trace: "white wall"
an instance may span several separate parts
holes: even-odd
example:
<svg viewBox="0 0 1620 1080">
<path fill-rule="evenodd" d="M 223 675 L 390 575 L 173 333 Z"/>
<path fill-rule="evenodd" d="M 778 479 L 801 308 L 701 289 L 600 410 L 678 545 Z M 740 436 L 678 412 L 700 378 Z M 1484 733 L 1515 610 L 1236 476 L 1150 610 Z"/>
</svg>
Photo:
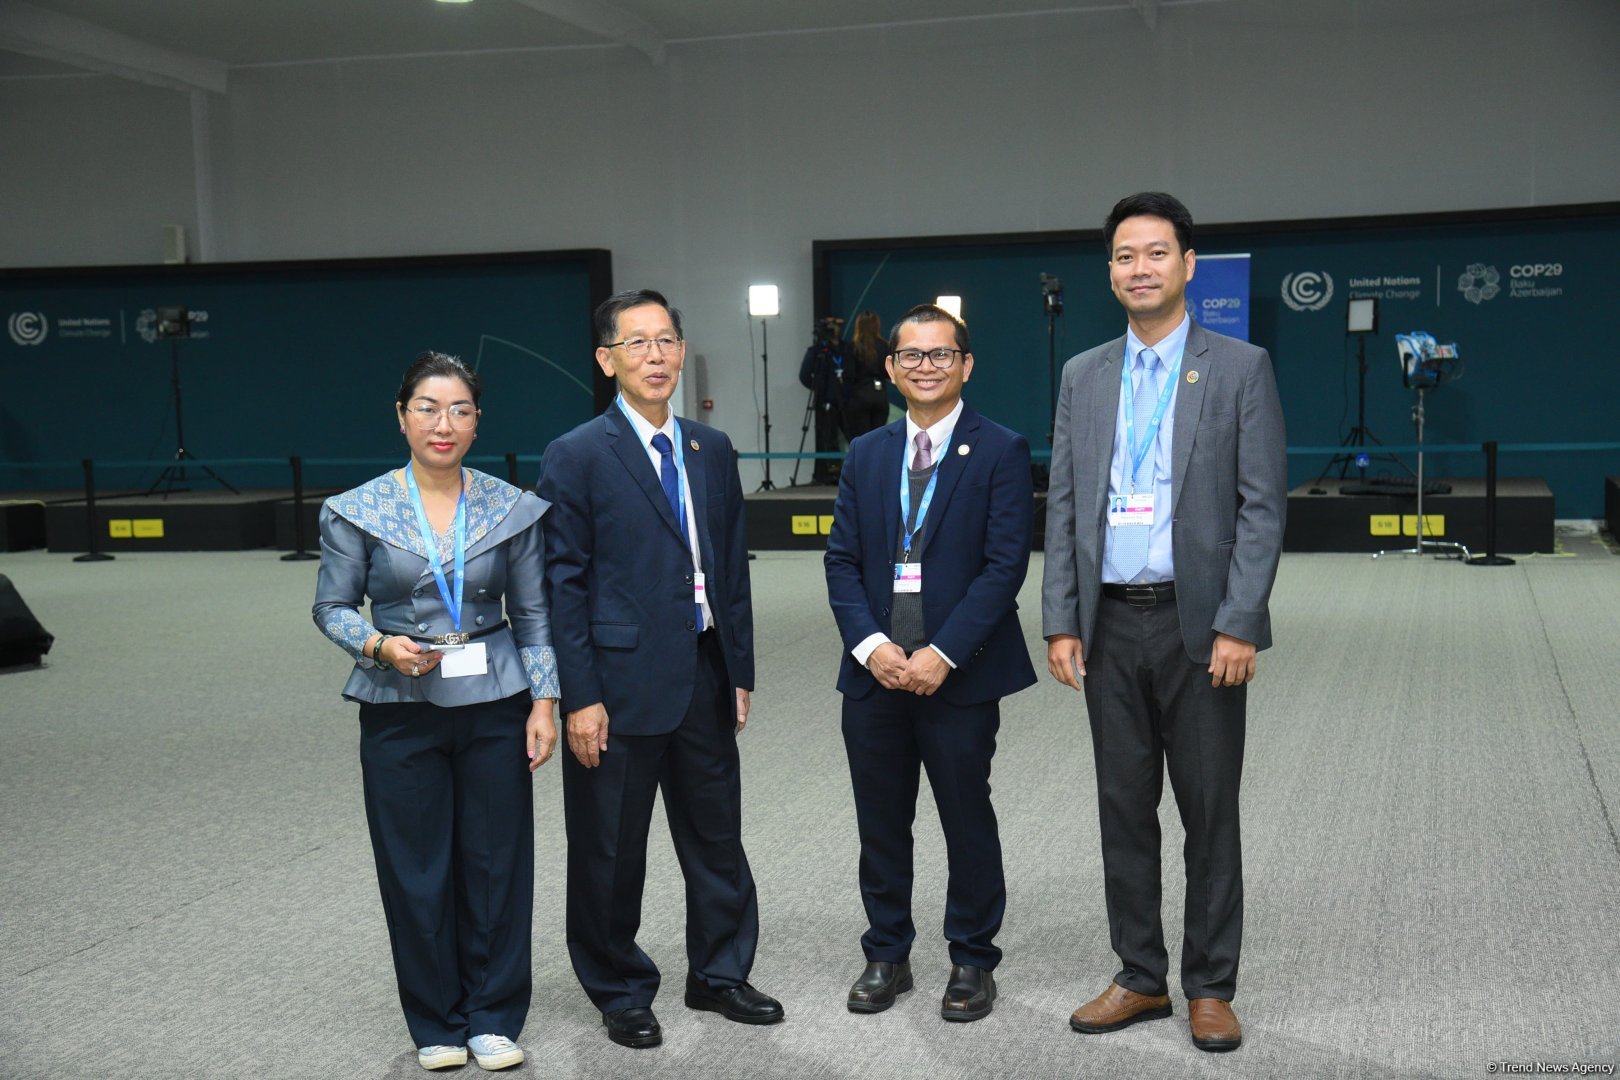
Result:
<svg viewBox="0 0 1620 1080">
<path fill-rule="evenodd" d="M 1129 10 L 674 44 L 663 69 L 622 48 L 232 69 L 229 94 L 212 102 L 206 138 L 214 187 L 210 247 L 221 261 L 592 247 L 612 249 L 617 286 L 663 288 L 683 310 L 717 423 L 745 450 L 758 447 L 745 285 L 770 280 L 783 286 L 783 317 L 771 324 L 773 450 L 796 446 L 804 399 L 795 371 L 812 320 L 810 246 L 814 239 L 1096 227 L 1116 197 L 1145 187 L 1176 191 L 1203 222 L 1530 206 L 1620 199 L 1620 4 L 1601 0 L 1242 0 L 1162 8 L 1157 33 Z M 1 266 L 156 262 L 161 224 L 197 225 L 191 110 L 185 95 L 99 77 L 0 81 Z"/>
</svg>

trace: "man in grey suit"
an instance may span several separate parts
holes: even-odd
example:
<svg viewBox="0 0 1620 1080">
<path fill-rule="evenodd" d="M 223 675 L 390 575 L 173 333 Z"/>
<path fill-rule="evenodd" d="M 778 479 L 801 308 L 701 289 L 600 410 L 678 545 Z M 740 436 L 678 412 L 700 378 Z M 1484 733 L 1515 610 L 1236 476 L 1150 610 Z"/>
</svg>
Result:
<svg viewBox="0 0 1620 1080">
<path fill-rule="evenodd" d="M 1271 645 L 1268 602 L 1281 550 L 1286 493 L 1285 431 L 1270 358 L 1264 349 L 1204 329 L 1187 316 L 1184 288 L 1195 272 L 1191 216 L 1178 200 L 1164 193 L 1142 193 L 1116 203 L 1104 226 L 1111 287 L 1129 317 L 1126 336 L 1080 354 L 1065 364 L 1057 408 L 1045 540 L 1043 626 L 1052 676 L 1085 695 L 1093 739 L 1110 937 L 1123 966 L 1105 992 L 1073 1013 L 1071 1028 L 1098 1034 L 1171 1014 L 1162 924 L 1158 806 L 1167 769 L 1185 830 L 1186 904 L 1181 970 L 1194 1044 L 1210 1052 L 1236 1049 L 1242 1030 L 1232 1009 L 1241 940 L 1242 898 L 1239 804 L 1247 683 L 1254 677 L 1256 652 Z"/>
</svg>

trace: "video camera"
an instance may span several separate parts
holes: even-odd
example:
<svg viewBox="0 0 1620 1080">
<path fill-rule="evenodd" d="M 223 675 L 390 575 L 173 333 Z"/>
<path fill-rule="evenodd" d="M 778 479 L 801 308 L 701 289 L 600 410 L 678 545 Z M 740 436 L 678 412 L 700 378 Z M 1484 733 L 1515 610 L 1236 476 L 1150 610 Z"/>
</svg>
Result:
<svg viewBox="0 0 1620 1080">
<path fill-rule="evenodd" d="M 815 343 L 820 346 L 829 347 L 836 344 L 841 338 L 845 320 L 836 316 L 825 316 L 817 320 L 815 327 Z"/>
</svg>

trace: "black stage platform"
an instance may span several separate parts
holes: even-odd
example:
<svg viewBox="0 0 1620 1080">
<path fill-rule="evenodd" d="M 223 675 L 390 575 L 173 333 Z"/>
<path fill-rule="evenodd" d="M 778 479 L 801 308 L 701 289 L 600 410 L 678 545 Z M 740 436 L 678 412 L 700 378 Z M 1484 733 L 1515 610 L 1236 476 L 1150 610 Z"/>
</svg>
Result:
<svg viewBox="0 0 1620 1080">
<path fill-rule="evenodd" d="M 795 550 L 824 550 L 830 529 L 837 488 L 831 485 L 802 485 L 751 494 L 745 497 L 745 516 L 749 545 L 752 549 L 766 551 Z M 1046 501 L 1044 492 L 1037 492 L 1035 501 L 1034 550 L 1043 549 Z"/>
<path fill-rule="evenodd" d="M 236 495 L 224 492 L 176 493 L 165 498 L 135 494 L 104 494 L 97 501 L 99 549 L 106 552 L 134 551 L 243 550 L 274 547 L 286 551 L 295 549 L 292 494 L 285 490 L 259 490 Z M 1370 552 L 1407 545 L 1415 525 L 1414 494 L 1340 495 L 1341 481 L 1327 481 L 1324 495 L 1309 495 L 1309 483 L 1289 492 L 1285 551 Z M 749 541 L 756 550 L 823 550 L 830 527 L 836 487 L 808 485 L 748 495 L 744 504 Z M 84 502 L 63 491 L 8 494 L 0 503 L 0 552 L 47 547 L 55 552 L 87 551 Z M 1497 550 L 1502 553 L 1551 552 L 1554 546 L 1553 495 L 1541 478 L 1508 478 L 1498 481 Z M 1452 493 L 1425 497 L 1426 535 L 1431 539 L 1457 541 L 1479 554 L 1485 550 L 1485 493 L 1482 479 L 1444 479 Z M 308 492 L 304 501 L 305 549 L 318 551 L 317 517 L 328 491 Z M 1609 529 L 1620 536 L 1620 479 L 1607 480 L 1606 501 Z M 1044 547 L 1045 495 L 1036 493 L 1035 550 Z"/>
<path fill-rule="evenodd" d="M 1320 484 L 1304 484 L 1289 491 L 1284 550 L 1303 552 L 1371 552 L 1412 546 L 1416 524 L 1416 494 L 1341 495 L 1340 486 L 1355 486 L 1353 481 L 1328 480 Z M 1502 478 L 1498 480 L 1496 551 L 1505 554 L 1554 551 L 1554 498 L 1543 478 Z M 1451 487 L 1449 495 L 1424 494 L 1425 539 L 1459 542 L 1476 555 L 1485 552 L 1485 480 L 1476 478 L 1432 478 Z M 1325 489 L 1326 494 L 1309 494 L 1313 486 Z"/>
<path fill-rule="evenodd" d="M 111 553 L 135 551 L 232 551 L 272 547 L 275 541 L 274 506 L 291 497 L 289 490 L 257 490 L 234 494 L 227 492 L 176 492 L 165 497 L 140 494 L 97 495 L 96 509 L 98 550 Z M 77 552 L 87 551 L 85 503 L 81 500 L 55 503 L 45 507 L 46 546 L 52 551 Z"/>
</svg>

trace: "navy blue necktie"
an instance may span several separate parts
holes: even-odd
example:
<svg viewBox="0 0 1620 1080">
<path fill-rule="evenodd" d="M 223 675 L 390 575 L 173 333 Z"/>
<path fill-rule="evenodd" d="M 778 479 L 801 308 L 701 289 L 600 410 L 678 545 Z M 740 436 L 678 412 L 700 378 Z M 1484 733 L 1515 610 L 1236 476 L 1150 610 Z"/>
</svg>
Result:
<svg viewBox="0 0 1620 1080">
<path fill-rule="evenodd" d="M 674 459 L 672 441 L 662 432 L 658 432 L 650 439 L 652 447 L 660 453 L 660 481 L 665 495 L 679 525 L 683 544 L 689 547 L 690 541 L 687 533 L 685 509 L 679 492 L 678 475 Z M 694 603 L 695 629 L 701 631 L 703 626 L 702 606 Z"/>
</svg>

